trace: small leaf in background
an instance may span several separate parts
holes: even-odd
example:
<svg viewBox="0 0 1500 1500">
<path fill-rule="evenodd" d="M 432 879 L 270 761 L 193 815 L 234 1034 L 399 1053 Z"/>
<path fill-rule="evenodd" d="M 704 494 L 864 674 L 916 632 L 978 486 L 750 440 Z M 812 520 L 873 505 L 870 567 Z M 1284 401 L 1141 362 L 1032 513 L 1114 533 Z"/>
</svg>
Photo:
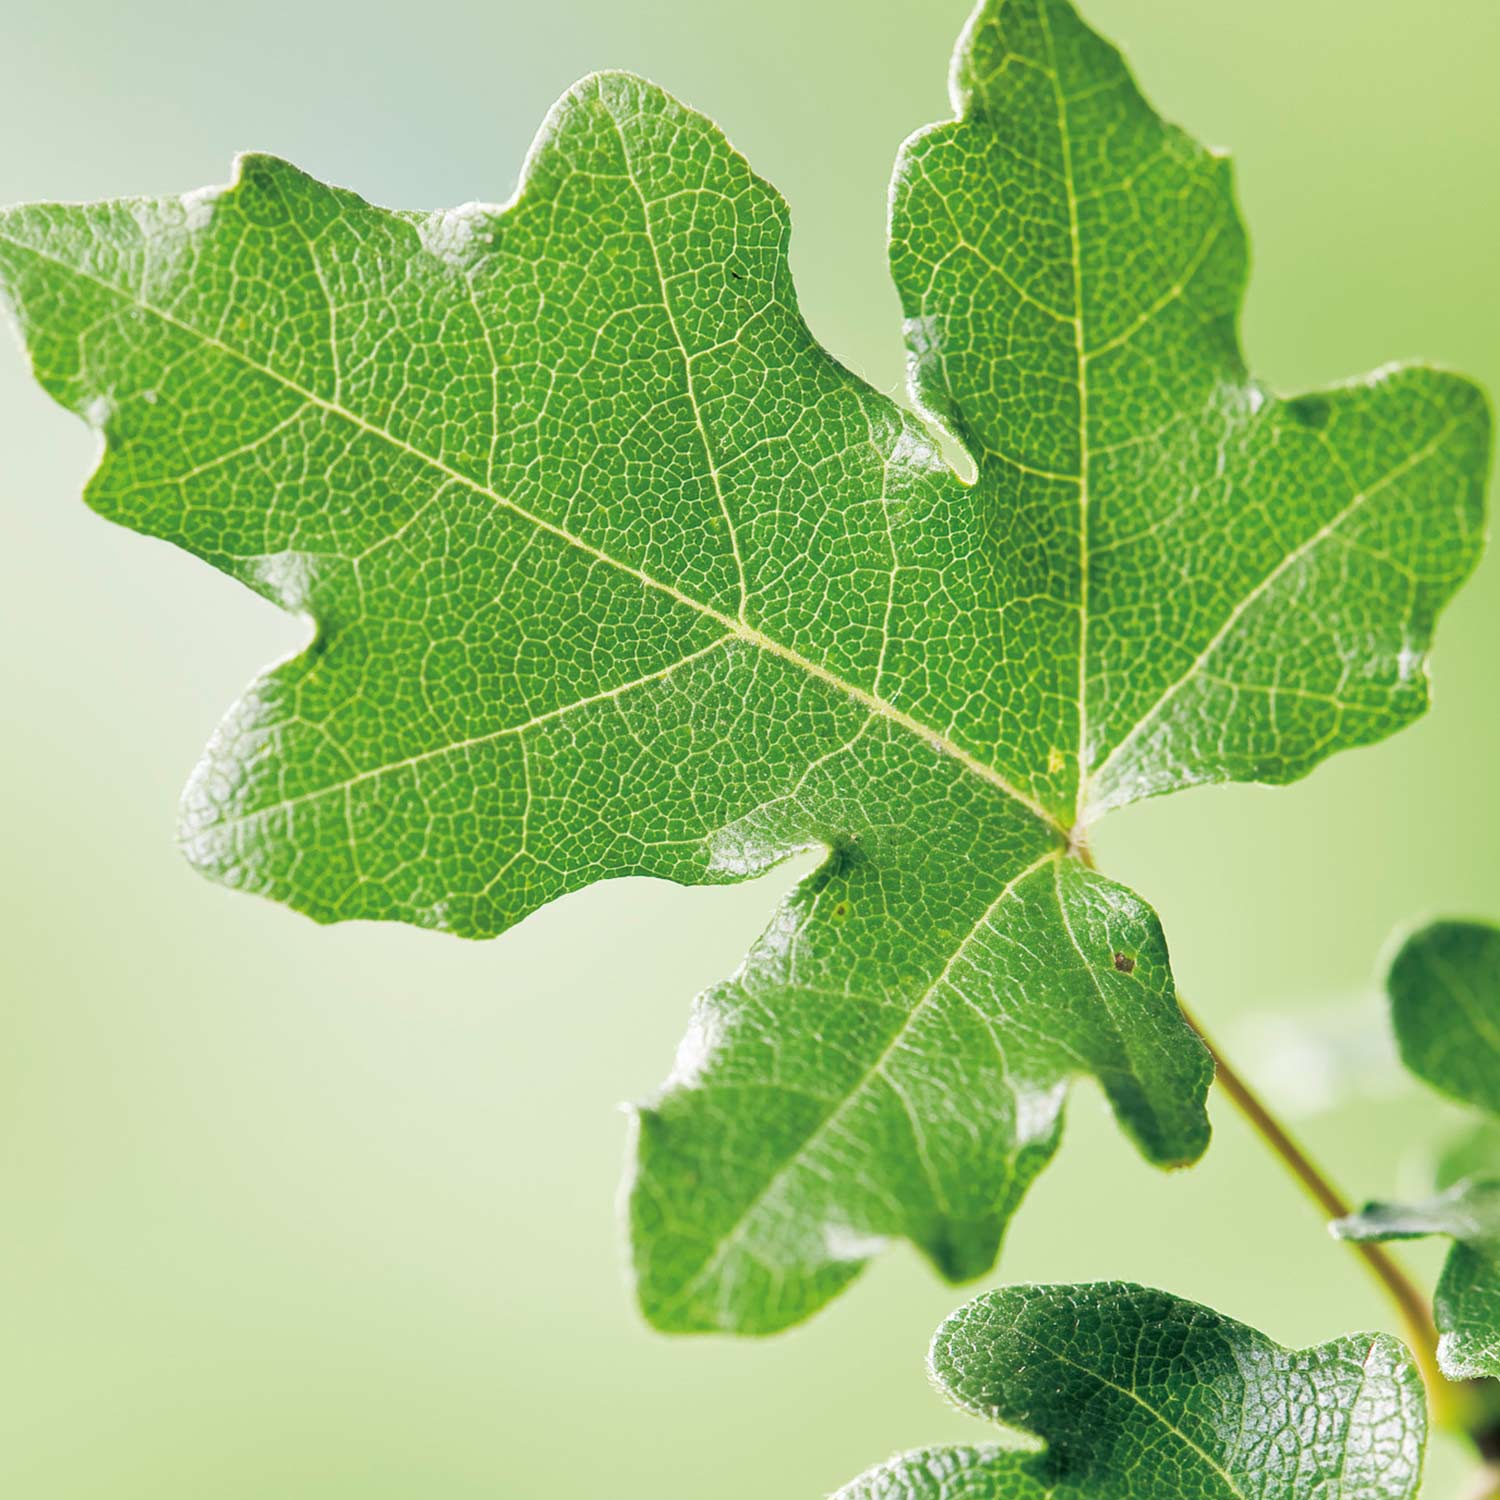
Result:
<svg viewBox="0 0 1500 1500">
<path fill-rule="evenodd" d="M 1407 1204 L 1371 1202 L 1358 1212 L 1333 1223 L 1337 1237 L 1350 1240 L 1391 1240 L 1420 1238 L 1436 1234 L 1476 1243 L 1500 1240 L 1500 1181 L 1468 1178 L 1423 1201 Z"/>
<path fill-rule="evenodd" d="M 987 0 L 954 60 L 955 119 L 912 137 L 895 169 L 890 246 L 918 401 L 973 460 L 972 484 L 945 464 L 933 432 L 819 348 L 801 316 L 788 268 L 789 212 L 711 122 L 637 77 L 601 73 L 571 89 L 549 116 L 508 206 L 389 212 L 268 156 L 241 157 L 231 186 L 175 198 L 23 206 L 0 213 L 0 278 L 42 385 L 104 437 L 86 498 L 101 515 L 184 548 L 314 624 L 309 648 L 253 682 L 211 742 L 185 796 L 181 841 L 201 871 L 328 921 L 375 917 L 485 937 L 591 882 L 635 874 L 706 885 L 746 879 L 810 847 L 825 853 L 730 980 L 703 996 L 667 1088 L 640 1116 L 631 1216 L 639 1300 L 660 1328 L 768 1333 L 804 1318 L 845 1285 L 885 1240 L 904 1235 L 955 1280 L 987 1270 L 1017 1203 L 1057 1146 L 1068 1082 L 1093 1075 L 1147 1160 L 1180 1166 L 1205 1149 L 1209 1058 L 1178 1012 L 1165 942 L 1150 906 L 1080 860 L 1090 822 L 1114 806 L 1201 782 L 1293 780 L 1338 749 L 1377 742 L 1424 711 L 1433 622 L 1479 556 L 1489 428 L 1483 397 L 1461 377 L 1413 366 L 1284 401 L 1249 376 L 1236 340 L 1247 253 L 1226 163 L 1154 114 L 1117 54 L 1062 0 Z"/>
<path fill-rule="evenodd" d="M 1500 928 L 1481 922 L 1439 921 L 1408 937 L 1393 960 L 1386 980 L 1392 1021 L 1402 1061 L 1410 1071 L 1451 1099 L 1500 1116 Z"/>
<path fill-rule="evenodd" d="M 1487 1119 L 1449 1146 L 1439 1164 L 1437 1197 L 1413 1204 L 1374 1202 L 1330 1226 L 1337 1237 L 1358 1241 L 1384 1241 L 1440 1235 L 1455 1239 L 1434 1295 L 1434 1319 L 1440 1334 L 1438 1357 L 1443 1373 L 1454 1380 L 1500 1375 L 1500 1119 Z M 1398 1048 L 1405 1063 L 1416 1075 L 1451 1098 L 1494 1115 L 1500 1114 L 1500 929 L 1478 922 L 1440 921 L 1406 939 L 1388 971 L 1387 987 Z"/>
<path fill-rule="evenodd" d="M 1500 1377 L 1500 1159 L 1492 1164 L 1496 1179 L 1469 1179 L 1424 1202 L 1406 1204 L 1374 1202 L 1330 1226 L 1337 1237 L 1353 1241 L 1388 1241 L 1444 1235 L 1457 1241 L 1447 1258 L 1434 1295 L 1434 1320 L 1439 1331 L 1438 1360 L 1443 1373 L 1454 1381 L 1484 1376 Z"/>
<path fill-rule="evenodd" d="M 1042 1452 L 1021 1452 L 997 1445 L 931 1448 L 902 1455 L 854 1480 L 835 1500 L 1119 1500 L 1123 1497 L 1170 1496 L 1182 1500 L 1306 1500 L 1404 1500 L 1418 1491 L 1426 1427 L 1425 1393 L 1408 1351 L 1388 1334 L 1354 1335 L 1306 1350 L 1285 1350 L 1249 1327 L 1165 1293 L 1119 1284 L 1014 1287 L 981 1296 L 945 1321 L 930 1353 L 932 1374 L 945 1393 L 963 1409 L 1041 1439 Z"/>
</svg>

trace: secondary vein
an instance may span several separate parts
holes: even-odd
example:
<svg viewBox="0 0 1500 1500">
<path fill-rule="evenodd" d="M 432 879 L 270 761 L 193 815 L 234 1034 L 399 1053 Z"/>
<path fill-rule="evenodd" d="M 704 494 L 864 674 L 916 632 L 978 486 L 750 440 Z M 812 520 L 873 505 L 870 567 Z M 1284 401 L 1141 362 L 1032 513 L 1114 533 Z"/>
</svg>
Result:
<svg viewBox="0 0 1500 1500">
<path fill-rule="evenodd" d="M 742 618 L 729 615 L 686 594 L 679 589 L 614 556 L 375 423 L 350 408 L 329 399 L 197 327 L 111 283 L 12 236 L 0 233 L 4 242 L 110 294 L 215 349 L 308 402 L 435 469 L 566 544 L 712 620 L 729 632 L 804 672 L 860 704 L 869 711 L 914 734 L 972 774 L 1003 792 L 1064 841 L 1067 832 L 1035 798 L 1022 791 L 995 769 L 941 733 L 880 697 L 769 637 Z"/>
</svg>

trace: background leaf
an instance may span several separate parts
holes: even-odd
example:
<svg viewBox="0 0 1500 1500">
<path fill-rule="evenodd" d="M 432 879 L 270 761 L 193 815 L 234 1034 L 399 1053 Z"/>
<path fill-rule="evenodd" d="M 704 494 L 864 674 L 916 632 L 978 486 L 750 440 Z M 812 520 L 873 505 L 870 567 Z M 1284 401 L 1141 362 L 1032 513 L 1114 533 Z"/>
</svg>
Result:
<svg viewBox="0 0 1500 1500">
<path fill-rule="evenodd" d="M 387 917 L 483 936 L 580 884 L 630 872 L 704 883 L 740 879 L 809 846 L 828 850 L 733 981 L 706 996 L 668 1094 L 643 1115 L 633 1214 L 643 1306 L 662 1327 L 767 1331 L 806 1316 L 889 1234 L 907 1235 L 953 1277 L 984 1269 L 1018 1197 L 1054 1146 L 1065 1081 L 1094 1072 L 1149 1158 L 1175 1165 L 1203 1149 L 1206 1056 L 1176 1016 L 1157 922 L 1140 900 L 1073 862 L 1088 818 L 1119 802 L 1203 780 L 1289 780 L 1335 748 L 1378 739 L 1422 711 L 1429 628 L 1476 555 L 1488 419 L 1472 386 L 1419 369 L 1283 404 L 1247 380 L 1232 338 L 1244 262 L 1224 165 L 1154 117 L 1116 56 L 1060 2 L 984 6 L 959 53 L 959 123 L 919 135 L 902 158 L 893 212 L 893 252 L 921 397 L 967 443 L 979 477 L 960 483 L 920 427 L 818 350 L 791 299 L 784 207 L 706 121 L 635 78 L 599 75 L 554 110 L 511 207 L 389 214 L 266 157 L 246 157 L 231 189 L 174 200 L 13 210 L 0 223 L 0 271 L 45 386 L 104 430 L 107 454 L 88 496 L 100 512 L 189 548 L 319 626 L 313 647 L 255 683 L 217 736 L 188 793 L 183 838 L 201 869 L 324 918 Z M 949 1080 L 960 1066 L 974 1089 L 956 1112 Z"/>
<path fill-rule="evenodd" d="M 984 1295 L 954 1314 L 937 1333 L 931 1355 L 932 1374 L 947 1395 L 966 1410 L 1043 1438 L 1045 1451 L 1025 1454 L 993 1446 L 918 1450 L 869 1472 L 839 1493 L 839 1500 L 1113 1500 L 1120 1496 L 1243 1497 L 1289 1500 L 1315 1495 L 1344 1500 L 1396 1500 L 1417 1493 L 1425 1435 L 1425 1394 L 1409 1354 L 1386 1335 L 1356 1335 L 1298 1352 L 1282 1349 L 1256 1331 L 1198 1305 L 1140 1287 L 1103 1282 L 1095 1285 L 1015 1287 Z"/>
<path fill-rule="evenodd" d="M 1409 1070 L 1446 1096 L 1494 1115 L 1500 1115 L 1500 929 L 1480 922 L 1440 921 L 1408 937 L 1390 966 L 1387 983 L 1392 1022 L 1402 1061 Z"/>
<path fill-rule="evenodd" d="M 1445 1234 L 1457 1241 L 1446 1260 L 1434 1295 L 1434 1320 L 1439 1331 L 1438 1358 L 1443 1374 L 1456 1381 L 1485 1376 L 1500 1377 L 1500 1179 L 1469 1179 L 1426 1201 L 1412 1204 L 1373 1202 L 1331 1226 L 1336 1237 L 1354 1241 L 1391 1241 Z M 1499 1161 L 1490 1170 L 1500 1171 Z"/>
<path fill-rule="evenodd" d="M 1447 1258 L 1434 1295 L 1434 1318 L 1440 1334 L 1438 1357 L 1443 1372 L 1453 1381 L 1500 1373 L 1500 1124 L 1488 1119 L 1452 1145 L 1439 1163 L 1439 1196 L 1414 1204 L 1375 1202 L 1330 1226 L 1341 1239 L 1380 1241 L 1445 1235 L 1457 1242 Z M 1411 934 L 1397 953 L 1386 978 L 1393 1023 L 1402 1059 L 1413 1072 L 1447 1096 L 1493 1115 L 1500 1112 L 1500 932 L 1484 923 L 1443 921 Z"/>
</svg>

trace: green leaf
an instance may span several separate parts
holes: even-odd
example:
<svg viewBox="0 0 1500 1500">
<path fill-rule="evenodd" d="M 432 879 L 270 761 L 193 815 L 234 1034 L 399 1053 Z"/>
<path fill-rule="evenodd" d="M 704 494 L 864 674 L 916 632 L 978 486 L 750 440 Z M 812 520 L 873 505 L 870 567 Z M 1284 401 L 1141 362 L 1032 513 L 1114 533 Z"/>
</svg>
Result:
<svg viewBox="0 0 1500 1500">
<path fill-rule="evenodd" d="M 1437 1176 L 1442 1193 L 1415 1204 L 1375 1202 L 1330 1226 L 1337 1237 L 1358 1241 L 1383 1241 L 1441 1235 L 1455 1240 L 1434 1294 L 1434 1317 L 1439 1333 L 1439 1367 L 1451 1380 L 1500 1375 L 1500 1122 L 1489 1118 L 1451 1145 L 1440 1160 Z M 1500 929 L 1479 922 L 1441 921 L 1408 936 L 1389 968 L 1386 984 L 1398 1046 L 1406 1066 L 1441 1093 L 1493 1115 L 1500 1115 Z"/>
<path fill-rule="evenodd" d="M 1409 1070 L 1449 1098 L 1500 1116 L 1500 929 L 1481 922 L 1439 921 L 1413 934 L 1403 943 L 1388 971 L 1387 986 L 1393 1026 L 1402 1061 Z"/>
<path fill-rule="evenodd" d="M 1093 1074 L 1146 1157 L 1165 1166 L 1193 1160 L 1206 1145 L 1207 1055 L 1178 1015 L 1163 939 L 1149 907 L 1079 861 L 1089 822 L 1111 805 L 1203 781 L 1292 779 L 1338 748 L 1377 741 L 1423 711 L 1432 622 L 1478 554 L 1489 424 L 1481 396 L 1460 378 L 1417 367 L 1286 402 L 1247 377 L 1234 335 L 1246 259 L 1225 163 L 1156 119 L 1118 58 L 1061 0 L 991 0 L 967 30 L 954 71 L 959 120 L 918 134 L 901 153 L 892 205 L 892 266 L 906 311 L 916 397 L 967 449 L 973 483 L 948 468 L 930 432 L 819 349 L 798 311 L 787 265 L 788 211 L 709 122 L 637 78 L 600 74 L 570 90 L 543 126 L 512 203 L 436 214 L 387 212 L 266 156 L 242 157 L 231 187 L 170 199 L 21 207 L 0 215 L 0 278 L 44 387 L 103 433 L 104 457 L 86 492 L 100 514 L 188 549 L 314 624 L 312 645 L 253 684 L 217 733 L 186 794 L 181 838 L 200 870 L 326 920 L 382 917 L 485 937 L 591 881 L 640 874 L 699 884 L 741 880 L 811 847 L 827 859 L 785 902 L 734 978 L 702 998 L 668 1089 L 642 1113 L 631 1213 L 642 1307 L 661 1328 L 771 1331 L 805 1316 L 850 1280 L 880 1241 L 905 1235 L 955 1279 L 985 1270 L 1019 1197 L 1055 1148 L 1068 1080 Z"/>
<path fill-rule="evenodd" d="M 1426 1201 L 1410 1205 L 1376 1202 L 1330 1225 L 1336 1237 L 1353 1241 L 1386 1241 L 1445 1235 L 1456 1241 L 1444 1265 L 1434 1297 L 1434 1320 L 1439 1330 L 1438 1361 L 1443 1373 L 1454 1381 L 1483 1376 L 1500 1377 L 1500 1179 L 1467 1179 Z M 1500 1159 L 1491 1168 L 1500 1172 Z"/>
<path fill-rule="evenodd" d="M 1040 1453 L 988 1446 L 933 1448 L 904 1454 L 854 1480 L 834 1500 L 1119 1500 L 1123 1497 L 1169 1496 L 1179 1500 L 1402 1500 L 1418 1490 L 1426 1428 L 1425 1393 L 1412 1360 L 1399 1341 L 1382 1334 L 1350 1336 L 1306 1350 L 1285 1350 L 1253 1329 L 1165 1293 L 1119 1283 L 1017 1287 L 990 1293 L 960 1309 L 937 1332 L 930 1358 L 932 1375 L 962 1409 L 1032 1434 L 1046 1443 Z"/>
<path fill-rule="evenodd" d="M 1469 1242 L 1482 1243 L 1500 1239 L 1500 1181 L 1466 1178 L 1425 1201 L 1412 1204 L 1370 1202 L 1359 1212 L 1333 1222 L 1334 1233 L 1340 1238 L 1355 1241 L 1385 1241 L 1420 1238 L 1438 1234 Z"/>
</svg>

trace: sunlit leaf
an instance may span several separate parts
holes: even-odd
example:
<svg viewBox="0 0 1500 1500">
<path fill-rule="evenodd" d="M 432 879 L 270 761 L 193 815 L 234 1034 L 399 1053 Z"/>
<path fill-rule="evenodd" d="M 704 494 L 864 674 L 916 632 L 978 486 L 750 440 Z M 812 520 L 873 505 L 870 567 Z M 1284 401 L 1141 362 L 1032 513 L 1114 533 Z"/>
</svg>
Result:
<svg viewBox="0 0 1500 1500">
<path fill-rule="evenodd" d="M 0 278 L 43 386 L 102 433 L 105 456 L 86 493 L 101 515 L 187 549 L 313 623 L 311 645 L 252 684 L 213 740 L 185 796 L 181 839 L 200 870 L 323 919 L 386 918 L 485 937 L 582 885 L 627 874 L 706 884 L 742 880 L 808 848 L 827 857 L 783 904 L 735 977 L 703 997 L 667 1090 L 641 1114 L 631 1214 L 641 1304 L 662 1328 L 768 1331 L 801 1319 L 847 1283 L 882 1240 L 904 1235 L 954 1279 L 986 1270 L 1017 1201 L 1056 1147 L 1068 1081 L 1092 1074 L 1149 1160 L 1180 1165 L 1204 1150 L 1208 1058 L 1178 1013 L 1164 941 L 1149 907 L 1081 861 L 1090 822 L 1110 807 L 1198 782 L 1293 779 L 1335 750 L 1379 740 L 1423 711 L 1432 622 L 1478 555 L 1488 431 L 1483 399 L 1461 378 L 1418 367 L 1283 401 L 1248 376 L 1234 334 L 1246 259 L 1226 162 L 1157 119 L 1119 59 L 1062 0 L 992 0 L 977 12 L 955 60 L 955 120 L 916 135 L 897 165 L 890 244 L 919 401 L 967 450 L 973 483 L 950 470 L 930 429 L 840 366 L 809 335 L 790 283 L 787 208 L 707 120 L 638 78 L 599 74 L 569 91 L 543 126 L 512 203 L 435 213 L 389 212 L 264 155 L 241 158 L 232 185 L 177 198 L 20 207 L 0 214 Z"/>
</svg>

